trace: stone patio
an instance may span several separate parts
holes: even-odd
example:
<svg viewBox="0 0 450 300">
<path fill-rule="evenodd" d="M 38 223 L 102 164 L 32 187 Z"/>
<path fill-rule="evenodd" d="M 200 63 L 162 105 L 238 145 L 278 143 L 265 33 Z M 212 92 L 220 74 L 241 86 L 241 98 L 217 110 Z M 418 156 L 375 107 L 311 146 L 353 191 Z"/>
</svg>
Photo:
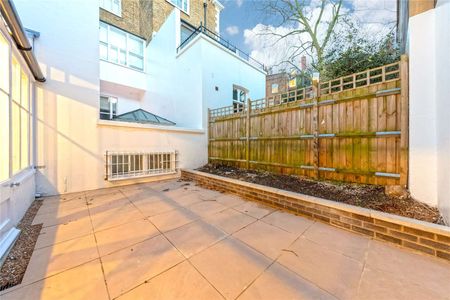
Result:
<svg viewBox="0 0 450 300">
<path fill-rule="evenodd" d="M 0 293 L 1 300 L 14 299 L 238 299 L 450 299 L 450 263 L 407 251 L 352 233 L 238 198 L 238 197 L 200 188 L 191 183 L 172 180 L 46 198 L 33 223 L 43 223 L 43 227 L 21 285 Z"/>
</svg>

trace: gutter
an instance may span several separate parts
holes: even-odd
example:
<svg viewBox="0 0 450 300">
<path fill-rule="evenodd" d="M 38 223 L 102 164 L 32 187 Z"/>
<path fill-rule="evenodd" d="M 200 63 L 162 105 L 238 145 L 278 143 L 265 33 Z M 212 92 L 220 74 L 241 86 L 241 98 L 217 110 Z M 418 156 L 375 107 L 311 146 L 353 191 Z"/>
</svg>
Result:
<svg viewBox="0 0 450 300">
<path fill-rule="evenodd" d="M 32 51 L 32 47 L 29 42 L 24 30 L 23 27 L 12 0 L 0 0 L 0 11 L 7 25 L 12 37 L 16 44 L 16 45 L 31 71 L 35 79 L 40 82 L 45 82 L 46 80 L 42 72 L 35 56 Z"/>
</svg>

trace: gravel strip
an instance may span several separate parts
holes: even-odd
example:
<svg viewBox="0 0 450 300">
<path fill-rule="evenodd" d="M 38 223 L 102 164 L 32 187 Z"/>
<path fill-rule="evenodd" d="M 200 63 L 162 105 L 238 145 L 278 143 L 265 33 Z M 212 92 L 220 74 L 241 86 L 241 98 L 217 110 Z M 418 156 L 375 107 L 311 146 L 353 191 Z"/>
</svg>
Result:
<svg viewBox="0 0 450 300">
<path fill-rule="evenodd" d="M 13 247 L 7 256 L 0 270 L 0 291 L 14 286 L 21 283 L 23 277 L 34 249 L 34 247 L 43 224 L 31 225 L 35 216 L 42 204 L 43 200 L 35 200 L 31 205 L 18 225 L 17 228 L 21 230 L 20 234 Z"/>
</svg>

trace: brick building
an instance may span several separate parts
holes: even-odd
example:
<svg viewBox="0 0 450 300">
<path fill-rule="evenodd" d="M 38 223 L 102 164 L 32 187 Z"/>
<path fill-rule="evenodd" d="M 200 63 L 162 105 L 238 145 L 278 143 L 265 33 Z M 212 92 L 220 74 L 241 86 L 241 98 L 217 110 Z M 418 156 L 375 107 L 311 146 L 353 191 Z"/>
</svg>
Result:
<svg viewBox="0 0 450 300">
<path fill-rule="evenodd" d="M 181 19 L 196 27 L 204 23 L 205 14 L 204 13 L 204 3 L 206 3 L 206 27 L 215 33 L 219 33 L 219 20 L 220 12 L 223 7 L 218 1 L 214 0 L 194 0 L 190 1 L 184 0 L 154 0 L 150 1 L 146 0 L 102 0 L 100 7 L 100 21 L 113 25 L 133 34 L 145 39 L 147 43 L 151 40 L 153 33 L 158 32 L 162 25 L 175 7 L 179 8 L 181 13 Z"/>
</svg>

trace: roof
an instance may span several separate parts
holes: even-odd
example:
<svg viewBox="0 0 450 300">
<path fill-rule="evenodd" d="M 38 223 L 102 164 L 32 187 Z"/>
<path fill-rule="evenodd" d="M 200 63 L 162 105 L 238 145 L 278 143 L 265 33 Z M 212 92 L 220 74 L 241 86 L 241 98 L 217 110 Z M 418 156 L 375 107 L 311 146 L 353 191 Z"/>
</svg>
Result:
<svg viewBox="0 0 450 300">
<path fill-rule="evenodd" d="M 118 121 L 130 122 L 135 123 L 151 124 L 162 125 L 176 125 L 176 123 L 151 113 L 142 109 L 136 109 L 136 110 L 125 113 L 117 116 L 113 118 L 113 120 Z"/>
</svg>

